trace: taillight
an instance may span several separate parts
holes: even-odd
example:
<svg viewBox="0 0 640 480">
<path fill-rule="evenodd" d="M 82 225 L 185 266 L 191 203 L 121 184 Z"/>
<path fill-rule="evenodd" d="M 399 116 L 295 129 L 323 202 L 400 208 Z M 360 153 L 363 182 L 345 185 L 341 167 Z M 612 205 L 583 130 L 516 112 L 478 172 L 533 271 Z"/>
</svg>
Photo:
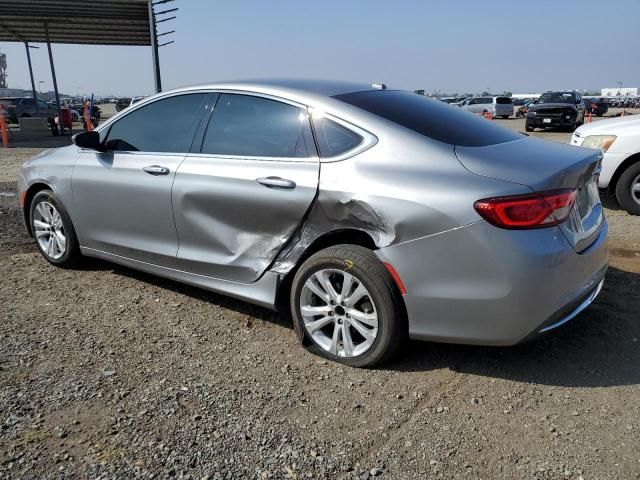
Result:
<svg viewBox="0 0 640 480">
<path fill-rule="evenodd" d="M 567 219 L 575 200 L 576 190 L 556 190 L 531 194 L 485 199 L 475 202 L 474 207 L 479 214 L 490 223 L 498 227 L 508 229 L 522 229 L 543 228 L 559 224 Z"/>
</svg>

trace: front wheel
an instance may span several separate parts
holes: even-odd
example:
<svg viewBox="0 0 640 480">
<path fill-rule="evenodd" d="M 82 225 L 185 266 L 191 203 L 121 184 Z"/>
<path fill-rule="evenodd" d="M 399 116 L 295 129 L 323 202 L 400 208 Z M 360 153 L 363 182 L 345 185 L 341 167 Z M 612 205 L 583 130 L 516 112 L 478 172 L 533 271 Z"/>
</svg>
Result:
<svg viewBox="0 0 640 480">
<path fill-rule="evenodd" d="M 290 305 L 297 332 L 310 344 L 308 348 L 314 353 L 353 367 L 370 367 L 390 359 L 407 336 L 406 318 L 400 293 L 387 269 L 371 250 L 358 246 L 350 245 L 338 245 L 318 252 L 305 261 L 294 277 L 291 292 Z"/>
<path fill-rule="evenodd" d="M 81 256 L 75 231 L 67 211 L 51 190 L 42 190 L 35 195 L 30 206 L 30 223 L 32 234 L 41 253 L 51 264 L 64 268 L 73 266 Z"/>
<path fill-rule="evenodd" d="M 529 121 L 526 121 L 525 124 L 525 131 L 528 132 L 532 132 L 534 131 L 534 127 L 531 125 Z"/>
<path fill-rule="evenodd" d="M 629 213 L 633 215 L 640 215 L 640 162 L 639 162 L 632 165 L 625 170 L 620 177 L 617 182 L 615 190 L 616 197 L 621 206 Z"/>
</svg>

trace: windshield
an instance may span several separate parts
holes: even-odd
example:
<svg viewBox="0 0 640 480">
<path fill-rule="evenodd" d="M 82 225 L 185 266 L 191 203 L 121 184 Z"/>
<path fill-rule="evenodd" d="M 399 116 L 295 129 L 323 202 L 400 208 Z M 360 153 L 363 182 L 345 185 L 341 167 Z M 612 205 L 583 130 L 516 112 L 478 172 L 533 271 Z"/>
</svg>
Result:
<svg viewBox="0 0 640 480">
<path fill-rule="evenodd" d="M 575 104 L 575 97 L 573 93 L 565 92 L 548 92 L 541 95 L 541 96 L 538 102 L 543 104 L 556 103 Z"/>
</svg>

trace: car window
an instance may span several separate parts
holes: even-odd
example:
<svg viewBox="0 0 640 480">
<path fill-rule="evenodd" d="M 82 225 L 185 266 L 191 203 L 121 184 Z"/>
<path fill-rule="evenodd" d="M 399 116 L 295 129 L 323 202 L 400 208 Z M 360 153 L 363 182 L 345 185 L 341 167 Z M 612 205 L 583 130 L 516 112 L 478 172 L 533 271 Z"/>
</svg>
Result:
<svg viewBox="0 0 640 480">
<path fill-rule="evenodd" d="M 313 116 L 313 122 L 319 149 L 320 157 L 324 158 L 333 157 L 349 151 L 361 144 L 363 139 L 360 135 L 345 127 L 325 117 Z"/>
<path fill-rule="evenodd" d="M 492 104 L 493 102 L 493 98 L 491 97 L 484 97 L 480 99 L 479 103 L 484 104 Z"/>
<path fill-rule="evenodd" d="M 106 138 L 106 150 L 187 153 L 190 149 L 196 124 L 202 111 L 206 93 L 195 93 L 175 96 L 158 100 L 137 109 L 119 119 L 111 126 Z"/>
<path fill-rule="evenodd" d="M 473 105 L 477 103 L 477 99 L 472 99 L 467 102 L 467 105 Z"/>
<path fill-rule="evenodd" d="M 374 90 L 339 95 L 332 97 L 347 103 L 384 118 L 432 139 L 452 145 L 467 146 L 471 147 L 492 145 L 516 140 L 523 138 L 521 134 L 478 117 L 458 108 L 454 108 L 441 102 L 404 91 L 384 90 Z"/>
<path fill-rule="evenodd" d="M 34 100 L 30 98 L 26 98 L 21 101 L 21 104 L 25 106 L 34 106 L 35 104 Z"/>
<path fill-rule="evenodd" d="M 499 104 L 512 104 L 512 102 L 511 98 L 507 97 L 496 97 L 496 103 Z"/>
<path fill-rule="evenodd" d="M 221 94 L 218 100 L 203 139 L 201 153 L 253 157 L 307 158 L 314 149 L 311 129 L 307 112 L 301 108 L 266 98 L 239 94 Z"/>
<path fill-rule="evenodd" d="M 46 102 L 39 100 L 37 101 L 38 107 L 38 108 L 47 110 L 46 109 L 48 108 L 48 104 Z"/>
</svg>

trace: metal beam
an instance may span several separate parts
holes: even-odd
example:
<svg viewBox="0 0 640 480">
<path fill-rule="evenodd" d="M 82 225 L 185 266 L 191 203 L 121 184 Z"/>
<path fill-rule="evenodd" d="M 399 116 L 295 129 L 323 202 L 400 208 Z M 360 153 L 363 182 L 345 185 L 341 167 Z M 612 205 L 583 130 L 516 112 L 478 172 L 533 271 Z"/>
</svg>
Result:
<svg viewBox="0 0 640 480">
<path fill-rule="evenodd" d="M 159 55 L 156 32 L 155 16 L 153 8 L 153 4 L 152 0 L 148 0 L 149 21 L 149 25 L 151 40 L 152 58 L 154 73 L 154 81 L 156 93 L 162 92 L 159 58 Z"/>
<path fill-rule="evenodd" d="M 51 44 L 48 37 L 48 27 L 47 23 L 44 23 L 45 32 L 47 39 L 46 43 L 47 43 L 48 52 L 53 83 L 55 96 L 57 105 L 58 117 L 58 129 L 61 135 L 63 132 L 63 127 L 59 94 L 57 83 L 52 53 Z"/>
<path fill-rule="evenodd" d="M 32 88 L 32 92 L 34 100 L 36 112 L 37 114 L 39 111 L 39 109 L 35 84 L 30 53 L 30 48 L 28 42 L 24 42 L 28 63 L 30 78 Z"/>
</svg>

